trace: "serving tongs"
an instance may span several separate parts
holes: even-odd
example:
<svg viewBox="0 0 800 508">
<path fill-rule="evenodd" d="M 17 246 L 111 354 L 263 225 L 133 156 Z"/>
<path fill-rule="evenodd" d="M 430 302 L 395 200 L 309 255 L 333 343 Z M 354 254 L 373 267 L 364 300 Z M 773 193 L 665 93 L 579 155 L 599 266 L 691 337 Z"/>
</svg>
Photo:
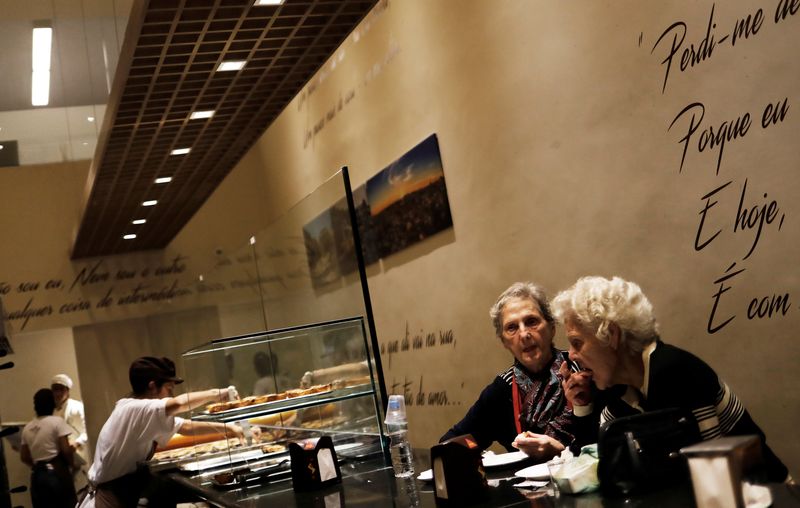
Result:
<svg viewBox="0 0 800 508">
<path fill-rule="evenodd" d="M 263 484 L 272 481 L 288 477 L 290 473 L 290 458 L 285 458 L 279 462 L 265 467 L 257 468 L 244 468 L 238 471 L 233 471 L 233 481 L 226 483 L 222 483 L 215 478 L 211 481 L 215 487 L 226 489 L 231 489 L 247 487 L 249 485 Z"/>
</svg>

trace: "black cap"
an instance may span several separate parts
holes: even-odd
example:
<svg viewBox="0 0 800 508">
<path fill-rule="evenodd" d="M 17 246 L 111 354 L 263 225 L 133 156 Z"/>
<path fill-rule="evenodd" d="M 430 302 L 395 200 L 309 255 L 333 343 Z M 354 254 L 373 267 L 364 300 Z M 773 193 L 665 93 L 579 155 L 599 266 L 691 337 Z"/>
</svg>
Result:
<svg viewBox="0 0 800 508">
<path fill-rule="evenodd" d="M 131 364 L 129 371 L 129 379 L 132 387 L 145 386 L 151 381 L 163 382 L 167 381 L 171 381 L 177 384 L 183 383 L 183 379 L 176 376 L 176 371 L 174 362 L 168 358 L 164 357 L 159 358 L 155 357 L 140 357 Z"/>
</svg>

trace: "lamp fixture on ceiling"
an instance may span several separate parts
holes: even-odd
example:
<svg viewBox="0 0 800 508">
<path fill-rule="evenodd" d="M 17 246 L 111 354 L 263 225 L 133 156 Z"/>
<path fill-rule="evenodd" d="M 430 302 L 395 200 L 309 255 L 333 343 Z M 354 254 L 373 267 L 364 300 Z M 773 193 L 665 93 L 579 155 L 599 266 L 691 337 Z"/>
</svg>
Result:
<svg viewBox="0 0 800 508">
<path fill-rule="evenodd" d="M 247 61 L 241 60 L 231 60 L 227 61 L 222 61 L 219 65 L 216 70 L 218 72 L 237 71 L 242 69 L 245 65 Z"/>
<path fill-rule="evenodd" d="M 172 177 L 159 177 L 161 178 L 156 178 L 154 181 L 155 184 L 164 184 L 168 183 L 172 181 Z"/>
<path fill-rule="evenodd" d="M 146 223 L 146 219 L 137 219 L 132 221 L 132 224 L 136 225 L 140 225 Z"/>
<path fill-rule="evenodd" d="M 47 22 L 34 22 L 32 41 L 32 73 L 31 102 L 33 106 L 46 106 L 49 102 L 50 72 L 52 37 L 52 29 Z"/>
<path fill-rule="evenodd" d="M 127 234 L 123 236 L 123 239 L 128 240 L 134 239 L 138 236 L 135 234 Z"/>
<path fill-rule="evenodd" d="M 170 155 L 182 155 L 187 154 L 189 153 L 191 149 L 189 148 L 179 148 L 177 149 L 173 149 L 170 153 Z"/>
<path fill-rule="evenodd" d="M 150 206 L 154 206 L 159 202 L 156 200 L 149 200 L 142 202 L 142 206 L 148 207 Z"/>
<path fill-rule="evenodd" d="M 284 3 L 284 0 L 256 0 L 254 5 L 257 6 L 271 6 L 280 5 Z"/>
<path fill-rule="evenodd" d="M 209 118 L 210 118 L 214 115 L 215 111 L 216 110 L 206 110 L 202 111 L 196 111 L 192 112 L 190 116 L 190 120 Z"/>
</svg>

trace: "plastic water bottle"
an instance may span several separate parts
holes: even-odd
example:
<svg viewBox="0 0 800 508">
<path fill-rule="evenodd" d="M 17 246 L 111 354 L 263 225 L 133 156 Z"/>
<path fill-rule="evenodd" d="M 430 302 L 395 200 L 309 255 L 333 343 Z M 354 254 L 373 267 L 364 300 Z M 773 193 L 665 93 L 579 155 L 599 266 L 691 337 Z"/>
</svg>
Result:
<svg viewBox="0 0 800 508">
<path fill-rule="evenodd" d="M 385 422 L 387 434 L 390 439 L 390 450 L 395 476 L 399 478 L 407 478 L 414 476 L 414 468 L 412 450 L 407 437 L 408 426 L 405 407 L 404 400 L 402 395 L 390 395 L 388 403 L 388 407 Z"/>
</svg>

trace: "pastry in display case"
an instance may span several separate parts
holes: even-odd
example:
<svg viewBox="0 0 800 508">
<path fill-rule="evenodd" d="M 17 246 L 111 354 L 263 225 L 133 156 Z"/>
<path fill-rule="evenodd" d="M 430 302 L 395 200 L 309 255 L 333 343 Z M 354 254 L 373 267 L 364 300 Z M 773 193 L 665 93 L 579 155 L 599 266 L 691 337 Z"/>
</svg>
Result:
<svg viewBox="0 0 800 508">
<path fill-rule="evenodd" d="M 203 485 L 225 488 L 235 488 L 248 482 L 264 482 L 288 476 L 290 465 L 287 445 L 291 441 L 331 436 L 339 460 L 353 460 L 385 454 L 381 415 L 379 376 L 369 353 L 363 318 L 357 317 L 216 340 L 184 353 L 183 358 L 187 391 L 205 390 L 231 382 L 240 396 L 237 400 L 214 403 L 195 409 L 190 417 L 193 421 L 238 424 L 245 430 L 246 439 L 241 440 L 220 434 L 208 436 L 176 436 L 162 449 L 158 450 L 149 463 L 151 470 L 177 469 Z M 258 368 L 266 356 L 269 369 Z M 330 347 L 331 343 L 341 345 L 341 351 Z M 228 366 L 232 363 L 237 366 L 232 375 Z"/>
</svg>

